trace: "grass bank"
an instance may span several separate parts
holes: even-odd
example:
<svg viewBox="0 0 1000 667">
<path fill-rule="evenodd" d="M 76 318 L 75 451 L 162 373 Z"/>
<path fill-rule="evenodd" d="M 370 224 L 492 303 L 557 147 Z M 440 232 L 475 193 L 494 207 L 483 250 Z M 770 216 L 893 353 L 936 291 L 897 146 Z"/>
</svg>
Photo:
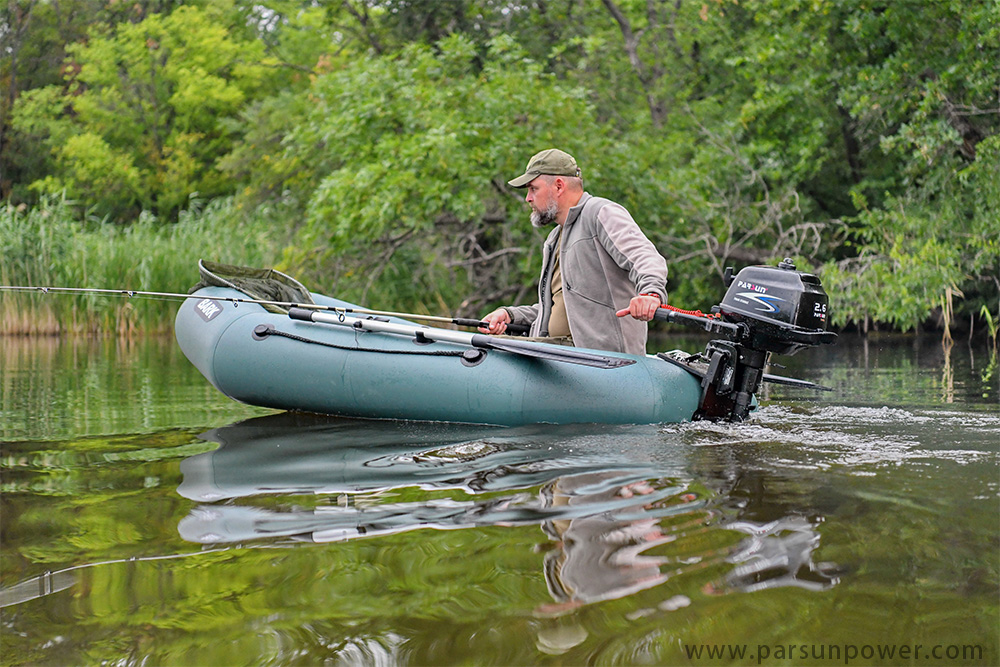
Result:
<svg viewBox="0 0 1000 667">
<path fill-rule="evenodd" d="M 147 214 L 134 224 L 123 226 L 81 215 L 72 201 L 52 196 L 33 207 L 0 206 L 0 284 L 100 288 L 171 292 L 186 292 L 198 281 L 197 262 L 200 258 L 229 263 L 256 266 L 273 266 L 279 261 L 289 225 L 280 210 L 263 207 L 246 213 L 231 199 L 219 199 L 181 213 L 177 222 L 162 222 Z M 0 291 L 0 334 L 48 334 L 114 332 L 126 334 L 140 331 L 150 333 L 170 330 L 178 301 L 93 295 L 78 296 Z"/>
</svg>

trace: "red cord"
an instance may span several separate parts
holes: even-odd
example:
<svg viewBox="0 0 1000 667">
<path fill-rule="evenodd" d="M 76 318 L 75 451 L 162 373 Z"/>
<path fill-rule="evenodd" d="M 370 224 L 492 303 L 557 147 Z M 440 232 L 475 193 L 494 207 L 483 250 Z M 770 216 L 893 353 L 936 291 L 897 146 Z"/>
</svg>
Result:
<svg viewBox="0 0 1000 667">
<path fill-rule="evenodd" d="M 699 310 L 686 310 L 673 306 L 664 304 L 661 307 L 672 311 L 695 316 L 716 319 L 721 316 L 718 314 L 706 314 Z"/>
</svg>

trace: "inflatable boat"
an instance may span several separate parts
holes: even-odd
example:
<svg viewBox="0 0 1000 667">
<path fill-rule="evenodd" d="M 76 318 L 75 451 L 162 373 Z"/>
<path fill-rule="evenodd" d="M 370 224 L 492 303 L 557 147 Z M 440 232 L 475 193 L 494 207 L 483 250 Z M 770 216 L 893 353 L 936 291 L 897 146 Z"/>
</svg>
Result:
<svg viewBox="0 0 1000 667">
<path fill-rule="evenodd" d="M 215 388 L 237 401 L 270 408 L 361 418 L 509 425 L 540 423 L 667 423 L 703 418 L 742 421 L 754 407 L 754 395 L 763 380 L 804 383 L 763 373 L 770 352 L 791 353 L 805 347 L 832 342 L 836 335 L 825 331 L 826 296 L 815 277 L 788 268 L 748 267 L 734 280 L 719 313 L 710 316 L 661 309 L 656 318 L 700 327 L 722 337 L 697 354 L 678 352 L 642 356 L 569 347 L 422 325 L 405 318 L 378 316 L 354 304 L 309 291 L 292 278 L 271 269 L 260 271 L 200 262 L 201 282 L 179 308 L 174 329 L 182 351 Z"/>
</svg>

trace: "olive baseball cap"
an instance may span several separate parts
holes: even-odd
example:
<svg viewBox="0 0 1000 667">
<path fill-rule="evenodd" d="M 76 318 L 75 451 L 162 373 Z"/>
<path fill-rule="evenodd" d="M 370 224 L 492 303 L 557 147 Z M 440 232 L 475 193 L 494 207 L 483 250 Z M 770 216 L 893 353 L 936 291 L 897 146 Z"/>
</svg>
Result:
<svg viewBox="0 0 1000 667">
<path fill-rule="evenodd" d="M 550 175 L 578 177 L 582 174 L 577 164 L 576 160 L 566 152 L 554 148 L 541 151 L 533 156 L 528 163 L 524 174 L 508 182 L 508 184 L 516 188 L 521 188 L 525 187 L 536 178 L 541 175 Z"/>
</svg>

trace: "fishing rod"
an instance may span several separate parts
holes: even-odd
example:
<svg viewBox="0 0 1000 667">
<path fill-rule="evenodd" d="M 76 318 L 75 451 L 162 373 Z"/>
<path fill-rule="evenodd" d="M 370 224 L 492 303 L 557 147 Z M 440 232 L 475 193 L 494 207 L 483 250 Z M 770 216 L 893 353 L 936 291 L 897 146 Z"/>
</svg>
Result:
<svg viewBox="0 0 1000 667">
<path fill-rule="evenodd" d="M 398 317 L 423 321 L 454 324 L 460 326 L 476 328 L 489 326 L 489 324 L 477 319 L 457 317 L 453 318 L 400 312 L 293 302 L 256 299 L 245 297 L 231 297 L 211 296 L 213 300 L 231 302 L 237 305 L 241 303 L 278 306 L 285 308 L 300 308 L 321 311 L 329 311 L 369 315 Z M 196 298 L 204 298 L 204 296 L 191 294 L 121 289 L 34 286 L 0 286 L 0 291 L 23 292 L 30 292 L 48 294 L 92 294 L 122 297 L 142 297 L 165 300 L 182 300 Z M 508 324 L 506 329 L 517 336 L 527 334 L 529 329 L 528 325 Z"/>
</svg>

